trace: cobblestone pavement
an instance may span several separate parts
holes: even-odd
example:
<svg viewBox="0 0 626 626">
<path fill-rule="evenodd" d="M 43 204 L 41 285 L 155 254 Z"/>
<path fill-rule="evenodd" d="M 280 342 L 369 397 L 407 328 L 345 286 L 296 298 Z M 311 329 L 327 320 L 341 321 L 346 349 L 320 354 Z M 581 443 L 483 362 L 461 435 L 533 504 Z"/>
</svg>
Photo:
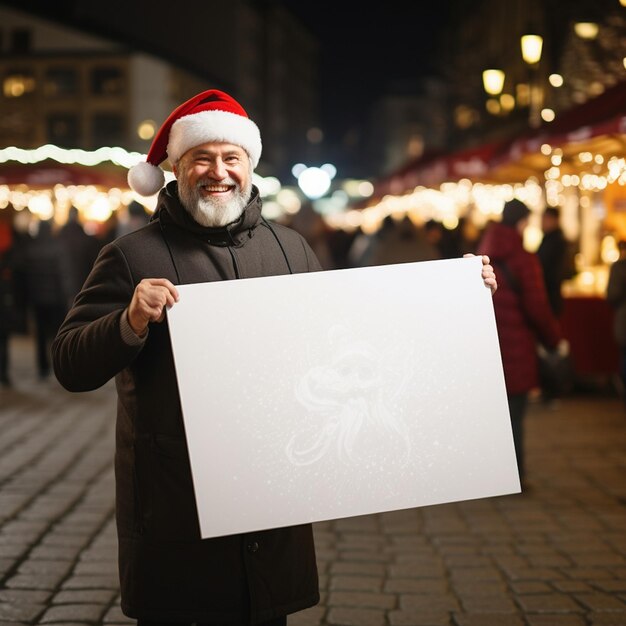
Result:
<svg viewBox="0 0 626 626">
<path fill-rule="evenodd" d="M 315 529 L 322 591 L 322 604 L 289 618 L 290 626 L 342 625 L 370 626 L 626 626 L 626 413 L 618 399 L 588 395 L 566 399 L 556 410 L 533 404 L 527 422 L 530 490 L 524 494 L 361 517 L 317 524 Z M 113 505 L 112 457 L 115 400 L 113 385 L 88 394 L 67 394 L 54 381 L 38 382 L 32 374 L 33 349 L 25 339 L 15 341 L 14 390 L 0 390 L 0 625 L 39 624 L 130 624 L 119 609 Z"/>
</svg>

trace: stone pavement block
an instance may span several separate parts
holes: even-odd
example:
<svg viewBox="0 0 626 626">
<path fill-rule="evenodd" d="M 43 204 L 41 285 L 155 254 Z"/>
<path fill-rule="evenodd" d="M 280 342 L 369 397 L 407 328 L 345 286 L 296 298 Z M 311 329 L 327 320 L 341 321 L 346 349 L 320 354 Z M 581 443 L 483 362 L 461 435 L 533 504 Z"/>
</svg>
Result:
<svg viewBox="0 0 626 626">
<path fill-rule="evenodd" d="M 582 612 L 582 608 L 567 595 L 559 593 L 552 593 L 550 594 L 532 594 L 519 596 L 517 600 L 521 608 L 528 613 L 555 613 Z"/>
<path fill-rule="evenodd" d="M 572 566 L 572 559 L 554 554 L 544 554 L 542 555 L 529 555 L 528 558 L 530 566 L 534 568 L 566 568 Z"/>
<path fill-rule="evenodd" d="M 455 581 L 499 581 L 503 578 L 501 573 L 495 567 L 461 568 L 456 567 L 449 569 L 449 577 Z"/>
<path fill-rule="evenodd" d="M 593 590 L 591 586 L 585 582 L 576 580 L 565 580 L 561 581 L 555 581 L 552 586 L 557 590 L 565 593 L 588 592 L 592 592 Z"/>
<path fill-rule="evenodd" d="M 483 614 L 496 613 L 505 613 L 512 614 L 517 612 L 517 607 L 511 598 L 503 595 L 493 596 L 469 597 L 461 598 L 461 605 L 465 612 L 470 613 L 479 613 Z"/>
<path fill-rule="evenodd" d="M 15 544 L 13 545 L 0 545 L 0 559 L 16 558 L 20 556 L 24 553 L 29 549 L 29 545 L 19 544 Z"/>
<path fill-rule="evenodd" d="M 122 612 L 120 605 L 120 600 L 119 595 L 113 606 L 107 612 L 103 619 L 103 624 L 136 624 L 135 620 L 124 615 Z"/>
<path fill-rule="evenodd" d="M 613 573 L 607 569 L 595 568 L 570 568 L 564 571 L 568 577 L 572 579 L 589 581 L 590 580 L 601 580 L 614 578 Z"/>
<path fill-rule="evenodd" d="M 499 581 L 480 581 L 464 580 L 462 581 L 455 581 L 452 587 L 457 596 L 462 597 L 473 597 L 494 596 L 507 595 L 507 586 Z"/>
<path fill-rule="evenodd" d="M 72 566 L 72 563 L 68 561 L 48 561 L 30 560 L 30 559 L 21 563 L 18 569 L 19 574 L 29 574 L 56 575 L 65 576 L 70 570 Z"/>
<path fill-rule="evenodd" d="M 449 626 L 450 622 L 449 614 L 446 612 L 408 611 L 399 610 L 389 612 L 388 617 L 390 626 Z"/>
<path fill-rule="evenodd" d="M 64 605 L 54 606 L 46 611 L 38 623 L 73 622 L 95 622 L 99 621 L 105 611 L 105 607 L 101 605 L 91 604 L 76 604 L 72 605 Z"/>
<path fill-rule="evenodd" d="M 370 591 L 375 592 L 380 592 L 383 584 L 383 579 L 381 578 L 369 576 L 332 576 L 330 580 L 330 589 L 333 590 Z"/>
<path fill-rule="evenodd" d="M 404 610 L 415 610 L 432 611 L 436 612 L 458 610 L 459 606 L 457 599 L 450 593 L 448 594 L 430 594 L 426 595 L 422 594 L 402 594 L 400 597 L 400 608 Z"/>
<path fill-rule="evenodd" d="M 553 581 L 565 578 L 558 570 L 549 568 L 529 568 L 517 568 L 505 569 L 505 572 L 509 579 L 513 581 L 521 581 L 525 580 L 532 581 Z"/>
<path fill-rule="evenodd" d="M 0 620 L 13 621 L 23 621 L 28 622 L 32 621 L 45 610 L 46 606 L 42 604 L 20 603 L 6 603 L 2 602 L 0 605 Z"/>
<path fill-rule="evenodd" d="M 11 589 L 0 589 L 0 602 L 20 604 L 43 604 L 51 597 L 52 592 L 44 590 L 33 590 Z"/>
<path fill-rule="evenodd" d="M 345 561 L 372 562 L 385 563 L 389 560 L 387 556 L 374 551 L 370 552 L 360 550 L 362 551 L 350 551 L 340 552 L 339 555 L 340 560 Z"/>
<path fill-rule="evenodd" d="M 453 622 L 455 626 L 524 626 L 524 621 L 520 617 L 513 615 L 491 614 L 457 614 L 455 613 L 453 617 Z"/>
<path fill-rule="evenodd" d="M 626 618 L 626 604 L 614 596 L 604 593 L 597 592 L 597 593 L 583 593 L 575 595 L 576 600 L 589 610 L 598 612 L 603 611 L 620 611 L 625 613 L 624 617 Z"/>
<path fill-rule="evenodd" d="M 70 548 L 63 546 L 51 546 L 37 545 L 31 552 L 29 556 L 32 559 L 38 560 L 67 561 L 74 561 L 78 555 L 79 549 L 77 548 Z"/>
<path fill-rule="evenodd" d="M 108 605 L 115 596 L 118 590 L 110 589 L 82 589 L 80 590 L 65 590 L 55 594 L 52 600 L 52 604 L 80 604 L 84 603 L 89 604 L 99 604 Z"/>
<path fill-rule="evenodd" d="M 368 608 L 387 609 L 395 608 L 397 603 L 397 599 L 395 595 L 391 594 L 358 592 L 338 591 L 334 591 L 329 594 L 328 605 L 333 606 L 364 607 Z"/>
<path fill-rule="evenodd" d="M 117 567 L 117 560 L 108 560 L 106 561 L 99 561 L 95 562 L 87 561 L 82 561 L 77 564 L 74 569 L 74 575 L 117 575 L 118 570 Z"/>
<path fill-rule="evenodd" d="M 607 567 L 622 566 L 626 564 L 626 559 L 621 554 L 613 552 L 595 552 L 582 555 L 573 555 L 576 566 L 583 567 Z"/>
<path fill-rule="evenodd" d="M 0 577 L 4 577 L 14 566 L 15 562 L 14 559 L 0 559 Z"/>
<path fill-rule="evenodd" d="M 475 569 L 483 568 L 487 568 L 492 565 L 492 561 L 489 557 L 483 556 L 478 556 L 474 554 L 446 554 L 443 558 L 446 565 L 452 568 L 458 567 L 463 568 L 463 567 Z"/>
<path fill-rule="evenodd" d="M 384 591 L 387 593 L 404 593 L 427 594 L 439 594 L 447 592 L 447 584 L 444 579 L 421 579 L 389 578 L 384 585 Z"/>
<path fill-rule="evenodd" d="M 393 562 L 399 565 L 408 565 L 412 563 L 416 563 L 426 565 L 433 563 L 440 565 L 443 565 L 443 560 L 437 553 L 433 547 L 427 546 L 423 547 L 422 546 L 405 551 L 399 550 L 401 551 L 394 556 Z"/>
<path fill-rule="evenodd" d="M 587 623 L 582 616 L 574 615 L 528 615 L 527 619 L 529 626 L 585 626 Z"/>
<path fill-rule="evenodd" d="M 411 563 L 413 564 L 395 565 L 389 566 L 389 575 L 394 578 L 441 578 L 444 574 L 445 571 L 443 566 L 439 563 L 433 563 L 419 564 Z"/>
<path fill-rule="evenodd" d="M 523 581 L 521 582 L 514 582 L 510 583 L 511 590 L 516 594 L 548 593 L 552 591 L 551 587 L 547 584 L 543 582 L 528 581 L 528 582 Z M 555 583 L 555 585 L 559 583 Z"/>
<path fill-rule="evenodd" d="M 63 589 L 117 589 L 119 586 L 119 581 L 117 575 L 103 576 L 90 576 L 83 575 L 79 576 L 73 576 L 63 583 Z"/>
<path fill-rule="evenodd" d="M 621 613 L 587 613 L 588 624 L 592 626 L 626 626 L 626 616 Z"/>
<path fill-rule="evenodd" d="M 588 581 L 591 586 L 603 591 L 610 592 L 626 592 L 626 578 L 611 580 L 613 579 L 594 581 Z"/>
<path fill-rule="evenodd" d="M 342 562 L 333 562 L 330 566 L 330 570 L 331 574 L 355 574 L 365 576 L 373 576 L 380 577 L 384 575 L 387 567 L 383 564 Z"/>
<path fill-rule="evenodd" d="M 18 574 L 13 576 L 6 582 L 6 586 L 12 589 L 54 589 L 58 586 L 65 576 L 65 573 L 45 573 L 39 574 L 34 573 L 30 574 Z"/>
<path fill-rule="evenodd" d="M 321 626 L 324 622 L 324 618 L 326 610 L 325 607 L 316 606 L 293 614 L 288 617 L 288 622 L 289 626 Z"/>
<path fill-rule="evenodd" d="M 327 617 L 327 623 L 334 626 L 386 626 L 387 623 L 384 611 L 372 609 L 338 608 L 331 608 Z"/>
</svg>

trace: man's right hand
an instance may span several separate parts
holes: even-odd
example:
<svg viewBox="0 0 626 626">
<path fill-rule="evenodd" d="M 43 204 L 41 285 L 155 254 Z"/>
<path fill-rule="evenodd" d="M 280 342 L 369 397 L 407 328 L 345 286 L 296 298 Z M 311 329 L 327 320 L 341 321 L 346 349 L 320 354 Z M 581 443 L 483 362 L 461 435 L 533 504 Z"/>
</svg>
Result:
<svg viewBox="0 0 626 626">
<path fill-rule="evenodd" d="M 179 299 L 179 295 L 175 286 L 168 279 L 143 279 L 136 287 L 130 304 L 128 308 L 128 321 L 131 328 L 139 337 L 145 335 L 149 322 L 162 322 L 165 315 L 165 307 L 172 307 Z"/>
</svg>

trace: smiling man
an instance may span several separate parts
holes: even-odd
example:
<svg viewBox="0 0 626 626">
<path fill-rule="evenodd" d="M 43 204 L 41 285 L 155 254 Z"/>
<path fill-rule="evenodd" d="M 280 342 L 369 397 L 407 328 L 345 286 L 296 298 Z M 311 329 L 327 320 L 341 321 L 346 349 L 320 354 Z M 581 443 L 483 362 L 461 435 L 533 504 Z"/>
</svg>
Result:
<svg viewBox="0 0 626 626">
<path fill-rule="evenodd" d="M 303 238 L 283 226 L 271 225 L 262 218 L 259 192 L 252 184 L 252 175 L 261 155 L 260 132 L 241 106 L 225 93 L 211 89 L 198 95 L 177 108 L 158 131 L 145 161 L 129 171 L 129 185 L 145 196 L 161 191 L 152 223 L 105 246 L 57 337 L 53 349 L 56 376 L 65 387 L 76 392 L 95 389 L 114 376 L 119 397 L 116 444 L 116 509 L 123 612 L 144 626 L 157 623 L 238 625 L 249 624 L 285 625 L 286 615 L 317 603 L 319 595 L 311 525 L 201 540 L 170 340 L 163 309 L 179 299 L 175 285 L 320 270 L 319 262 Z M 164 179 L 159 164 L 168 158 L 177 178 L 162 189 Z M 224 320 L 207 320 L 207 324 L 228 323 Z"/>
<path fill-rule="evenodd" d="M 52 345 L 55 372 L 61 384 L 71 391 L 89 391 L 115 377 L 119 401 L 116 440 L 116 506 L 123 613 L 139 620 L 140 626 L 169 623 L 241 626 L 250 624 L 285 625 L 286 615 L 310 606 L 320 599 L 311 524 L 201 540 L 165 308 L 179 300 L 175 285 L 315 271 L 321 267 L 303 237 L 283 226 L 271 225 L 262 218 L 259 192 L 252 184 L 252 175 L 261 155 L 260 132 L 239 104 L 225 93 L 210 89 L 179 106 L 164 123 L 155 138 L 145 161 L 129 171 L 129 185 L 144 196 L 160 192 L 154 217 L 148 225 L 109 244 L 103 250 Z M 158 165 L 166 159 L 171 161 L 177 179 L 162 189 L 164 177 Z M 484 258 L 483 280 L 495 290 L 495 276 Z M 230 333 L 229 320 L 207 319 L 206 324 L 222 324 Z M 207 421 L 212 417 L 210 398 L 206 410 Z"/>
</svg>

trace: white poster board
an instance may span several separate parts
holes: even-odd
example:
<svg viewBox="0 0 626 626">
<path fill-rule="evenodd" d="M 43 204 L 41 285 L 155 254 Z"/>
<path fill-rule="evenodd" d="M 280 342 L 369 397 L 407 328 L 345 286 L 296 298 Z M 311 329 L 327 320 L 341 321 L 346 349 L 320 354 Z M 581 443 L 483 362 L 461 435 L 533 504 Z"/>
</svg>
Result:
<svg viewBox="0 0 626 626">
<path fill-rule="evenodd" d="M 181 300 L 167 312 L 200 522 L 203 538 L 420 506 L 520 492 L 491 293 L 481 280 L 481 258 L 469 258 L 178 286 Z"/>
</svg>

